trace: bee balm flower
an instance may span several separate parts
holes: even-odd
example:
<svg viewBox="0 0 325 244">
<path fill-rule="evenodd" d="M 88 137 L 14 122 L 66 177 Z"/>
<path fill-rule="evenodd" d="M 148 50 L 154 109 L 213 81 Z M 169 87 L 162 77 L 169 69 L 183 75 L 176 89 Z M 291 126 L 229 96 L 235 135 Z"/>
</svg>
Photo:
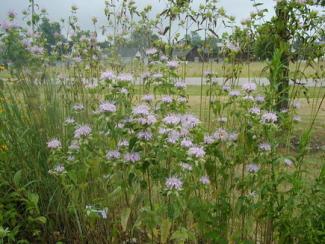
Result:
<svg viewBox="0 0 325 244">
<path fill-rule="evenodd" d="M 124 156 L 124 160 L 128 162 L 134 163 L 140 160 L 140 154 L 135 152 L 131 153 L 126 153 Z"/>
<path fill-rule="evenodd" d="M 248 166 L 246 168 L 249 173 L 257 173 L 259 171 L 260 167 L 259 165 L 255 164 L 251 163 L 253 164 L 246 165 Z"/>
<path fill-rule="evenodd" d="M 233 90 L 229 92 L 229 96 L 232 97 L 236 97 L 240 96 L 240 91 L 234 90 Z"/>
<path fill-rule="evenodd" d="M 112 159 L 116 159 L 120 158 L 120 152 L 116 150 L 111 150 L 113 151 L 108 151 L 106 155 L 106 157 L 108 160 Z"/>
<path fill-rule="evenodd" d="M 180 166 L 185 170 L 192 171 L 192 165 L 191 165 L 187 163 L 181 163 Z"/>
<path fill-rule="evenodd" d="M 147 105 L 143 104 L 142 104 L 140 105 L 139 105 L 133 108 L 132 111 L 133 115 L 149 115 L 149 107 Z"/>
<path fill-rule="evenodd" d="M 112 112 L 110 113 L 116 112 L 116 106 L 114 104 L 107 102 L 102 102 L 99 106 L 99 112 L 103 113 L 108 112 Z"/>
<path fill-rule="evenodd" d="M 256 90 L 256 84 L 251 82 L 247 83 L 246 83 L 242 85 L 242 89 L 246 92 L 249 93 Z"/>
<path fill-rule="evenodd" d="M 187 153 L 189 156 L 193 156 L 197 158 L 201 158 L 205 156 L 205 152 L 203 148 L 201 147 L 193 147 L 189 148 L 189 149 Z"/>
<path fill-rule="evenodd" d="M 120 81 L 122 81 L 131 82 L 133 80 L 133 76 L 130 74 L 121 74 L 116 78 Z"/>
<path fill-rule="evenodd" d="M 173 189 L 177 190 L 181 190 L 181 189 L 183 185 L 183 183 L 179 178 L 175 177 L 170 177 L 169 179 L 168 177 L 165 184 L 168 189 L 173 190 Z"/>
<path fill-rule="evenodd" d="M 208 176 L 203 176 L 200 178 L 200 182 L 205 185 L 206 185 L 210 184 L 210 180 L 209 180 Z"/>
<path fill-rule="evenodd" d="M 259 149 L 264 152 L 268 152 L 271 151 L 271 145 L 268 143 L 263 143 L 259 144 Z"/>
<path fill-rule="evenodd" d="M 47 143 L 48 148 L 51 149 L 56 149 L 61 147 L 61 143 L 58 139 L 54 138 L 52 139 L 48 142 Z"/>
<path fill-rule="evenodd" d="M 75 138 L 79 138 L 83 136 L 87 136 L 91 133 L 92 129 L 91 130 L 90 126 L 86 125 L 82 125 L 80 126 L 75 130 L 74 135 Z"/>
<path fill-rule="evenodd" d="M 107 80 L 111 80 L 115 78 L 115 74 L 114 76 L 113 72 L 109 71 L 106 71 L 101 74 L 101 79 Z"/>
<path fill-rule="evenodd" d="M 166 116 L 163 120 L 163 122 L 167 125 L 175 125 L 179 124 L 181 120 L 180 120 L 179 116 L 171 114 L 171 115 Z"/>
<path fill-rule="evenodd" d="M 178 66 L 179 65 L 177 61 L 169 61 L 168 60 L 167 65 L 170 69 L 176 69 Z"/>
<path fill-rule="evenodd" d="M 263 114 L 261 119 L 262 123 L 267 124 L 272 124 L 276 122 L 277 122 L 277 115 L 275 113 L 271 112 L 267 112 Z"/>
</svg>

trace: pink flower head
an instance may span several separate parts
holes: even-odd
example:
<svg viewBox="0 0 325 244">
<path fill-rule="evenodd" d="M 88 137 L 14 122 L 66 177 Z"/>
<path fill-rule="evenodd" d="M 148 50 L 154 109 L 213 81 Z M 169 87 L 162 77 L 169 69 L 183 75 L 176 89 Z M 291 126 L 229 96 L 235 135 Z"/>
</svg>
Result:
<svg viewBox="0 0 325 244">
<path fill-rule="evenodd" d="M 120 74 L 117 78 L 117 80 L 122 81 L 131 82 L 133 80 L 133 76 L 131 74 L 123 73 L 125 74 Z"/>
<path fill-rule="evenodd" d="M 167 125 L 175 125 L 179 124 L 181 120 L 180 120 L 179 116 L 172 114 L 171 114 L 167 116 L 163 119 L 163 122 Z"/>
<path fill-rule="evenodd" d="M 13 26 L 12 22 L 9 22 L 4 20 L 4 22 L 3 20 L 0 24 L 1 28 L 5 31 L 8 31 L 13 28 Z"/>
<path fill-rule="evenodd" d="M 107 80 L 111 80 L 115 78 L 115 76 L 113 72 L 109 71 L 106 71 L 101 74 L 101 79 Z"/>
<path fill-rule="evenodd" d="M 232 97 L 236 97 L 240 96 L 240 91 L 234 90 L 233 90 L 229 92 L 229 96 Z"/>
<path fill-rule="evenodd" d="M 250 173 L 257 173 L 259 171 L 260 167 L 259 165 L 252 163 L 253 164 L 248 164 L 246 167 L 247 171 Z"/>
<path fill-rule="evenodd" d="M 48 171 L 49 174 L 54 175 L 58 175 L 66 173 L 66 172 L 65 168 L 63 164 L 59 164 L 57 165 L 52 169 Z"/>
<path fill-rule="evenodd" d="M 155 116 L 156 115 L 150 114 L 149 115 L 145 117 L 141 117 L 135 120 L 136 121 L 140 124 L 143 125 L 151 125 L 157 122 L 157 120 Z"/>
<path fill-rule="evenodd" d="M 249 109 L 249 113 L 253 115 L 260 115 L 260 111 L 261 112 L 259 108 L 257 107 L 253 107 Z"/>
<path fill-rule="evenodd" d="M 215 141 L 227 141 L 229 139 L 229 135 L 227 131 L 225 130 L 226 129 L 220 128 L 213 134 L 213 139 L 214 137 Z"/>
<path fill-rule="evenodd" d="M 301 107 L 301 103 L 298 101 L 294 101 L 293 103 L 293 107 L 296 109 L 300 109 Z"/>
<path fill-rule="evenodd" d="M 203 176 L 200 178 L 200 182 L 205 185 L 211 184 L 210 183 L 210 181 L 208 176 Z"/>
<path fill-rule="evenodd" d="M 70 125 L 75 123 L 75 120 L 73 118 L 69 117 L 65 120 L 65 124 L 68 125 Z"/>
<path fill-rule="evenodd" d="M 186 88 L 186 83 L 183 81 L 177 81 L 174 86 L 179 89 L 183 89 Z"/>
<path fill-rule="evenodd" d="M 141 100 L 147 102 L 151 102 L 154 98 L 154 96 L 150 94 L 147 94 L 143 96 Z"/>
<path fill-rule="evenodd" d="M 173 98 L 169 96 L 166 96 L 162 97 L 161 101 L 164 103 L 172 103 L 173 102 Z"/>
<path fill-rule="evenodd" d="M 106 157 L 108 160 L 113 159 L 119 159 L 120 157 L 121 156 L 119 151 L 117 150 L 110 150 L 112 151 L 108 151 L 106 154 Z"/>
<path fill-rule="evenodd" d="M 80 111 L 84 109 L 84 105 L 82 104 L 75 104 L 74 106 L 73 104 L 73 109 L 76 111 Z"/>
<path fill-rule="evenodd" d="M 214 143 L 216 141 L 214 137 L 209 135 L 205 135 L 204 138 L 204 143 L 209 145 Z"/>
<path fill-rule="evenodd" d="M 189 156 L 193 156 L 197 158 L 201 158 L 205 156 L 205 152 L 203 148 L 201 147 L 194 146 L 194 147 L 189 148 L 189 149 L 187 153 Z"/>
<path fill-rule="evenodd" d="M 166 186 L 169 190 L 181 190 L 183 185 L 183 183 L 179 178 L 175 177 L 169 177 L 169 179 L 168 177 L 165 184 Z"/>
<path fill-rule="evenodd" d="M 231 90 L 231 87 L 226 85 L 225 84 L 222 88 L 223 91 L 228 92 Z"/>
<path fill-rule="evenodd" d="M 255 101 L 258 103 L 263 103 L 265 101 L 265 97 L 263 96 L 258 95 L 258 96 L 255 97 Z"/>
<path fill-rule="evenodd" d="M 126 140 L 120 140 L 118 143 L 118 147 L 128 147 L 129 146 L 129 142 Z"/>
<path fill-rule="evenodd" d="M 9 10 L 8 13 L 8 17 L 12 19 L 14 19 L 16 17 L 17 13 L 13 10 Z"/>
<path fill-rule="evenodd" d="M 139 105 L 133 108 L 132 110 L 132 114 L 135 115 L 148 115 L 150 114 L 149 109 L 150 108 L 146 105 L 144 104 L 140 104 L 142 105 Z"/>
<path fill-rule="evenodd" d="M 237 141 L 238 137 L 238 133 L 236 133 L 232 132 L 228 134 L 228 140 L 232 142 L 233 142 Z"/>
<path fill-rule="evenodd" d="M 242 98 L 245 100 L 250 101 L 254 101 L 254 97 L 250 95 L 247 95 Z"/>
<path fill-rule="evenodd" d="M 277 122 L 277 115 L 275 113 L 271 112 L 265 112 L 262 116 L 261 121 L 263 122 L 261 123 L 268 124 L 273 124 Z"/>
<path fill-rule="evenodd" d="M 92 130 L 89 125 L 82 125 L 78 127 L 74 132 L 74 137 L 76 138 L 80 138 L 86 136 L 88 136 L 92 131 Z"/>
<path fill-rule="evenodd" d="M 259 144 L 259 149 L 264 152 L 270 152 L 271 150 L 271 145 L 268 143 L 264 142 L 264 143 Z"/>
<path fill-rule="evenodd" d="M 256 88 L 256 84 L 252 82 L 250 82 L 243 84 L 242 87 L 243 90 L 248 93 L 255 91 L 257 87 Z"/>
<path fill-rule="evenodd" d="M 140 160 L 140 154 L 136 152 L 131 152 L 133 153 L 126 153 L 124 156 L 124 160 L 131 163 L 134 163 Z"/>
<path fill-rule="evenodd" d="M 61 147 L 61 142 L 56 138 L 55 138 L 51 139 L 51 140 L 47 142 L 47 147 L 50 149 L 56 149 Z"/>
<path fill-rule="evenodd" d="M 176 69 L 179 65 L 180 64 L 176 61 L 172 60 L 173 61 L 169 61 L 168 60 L 167 65 L 170 69 Z"/>
<path fill-rule="evenodd" d="M 79 142 L 75 140 L 73 140 L 70 145 L 69 148 L 69 150 L 74 150 L 78 151 L 80 148 Z"/>
<path fill-rule="evenodd" d="M 293 163 L 291 159 L 286 158 L 285 160 L 284 158 L 284 164 L 288 167 L 292 166 Z"/>
<path fill-rule="evenodd" d="M 185 170 L 192 171 L 192 165 L 191 165 L 187 163 L 181 163 L 180 166 Z"/>
<path fill-rule="evenodd" d="M 160 60 L 160 61 L 164 62 L 168 60 L 168 57 L 164 55 L 161 55 Z"/>
<path fill-rule="evenodd" d="M 186 103 L 187 102 L 187 98 L 182 96 L 181 96 L 177 98 L 177 101 L 180 103 Z"/>
<path fill-rule="evenodd" d="M 27 49 L 32 53 L 32 54 L 39 55 L 44 53 L 44 48 L 39 46 L 32 46 Z"/>
<path fill-rule="evenodd" d="M 193 146 L 193 142 L 189 139 L 186 139 L 186 138 L 181 141 L 181 146 L 185 148 L 189 148 Z"/>
<path fill-rule="evenodd" d="M 109 102 L 102 102 L 99 106 L 99 112 L 103 113 L 108 112 L 113 113 L 117 111 L 115 110 L 117 110 L 115 105 Z"/>
<path fill-rule="evenodd" d="M 168 134 L 167 141 L 168 142 L 172 144 L 174 144 L 178 141 L 180 137 L 180 133 L 179 132 L 175 130 L 170 130 L 172 131 L 167 131 Z"/>
<path fill-rule="evenodd" d="M 200 124 L 200 120 L 198 118 L 191 114 L 186 114 L 182 116 L 181 117 L 181 121 L 182 127 L 187 129 L 191 129 L 195 127 Z"/>
<path fill-rule="evenodd" d="M 137 138 L 141 140 L 149 141 L 151 140 L 153 136 L 151 132 L 149 131 L 140 131 L 139 133 L 138 131 Z"/>
</svg>

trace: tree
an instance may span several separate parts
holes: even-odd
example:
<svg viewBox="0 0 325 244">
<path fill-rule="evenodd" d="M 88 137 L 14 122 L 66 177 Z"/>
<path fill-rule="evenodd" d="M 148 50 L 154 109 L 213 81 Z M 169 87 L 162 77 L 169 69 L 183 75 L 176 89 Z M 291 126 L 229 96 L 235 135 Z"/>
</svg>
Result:
<svg viewBox="0 0 325 244">
<path fill-rule="evenodd" d="M 238 59 L 245 60 L 251 59 L 254 57 L 252 56 L 253 48 L 254 38 L 250 35 L 247 29 L 243 29 L 239 27 L 235 27 L 233 31 L 229 37 L 229 41 L 230 39 L 232 43 L 233 44 L 239 47 L 240 47 L 240 53 L 236 56 Z"/>
<path fill-rule="evenodd" d="M 277 76 L 278 80 L 277 79 L 278 85 L 278 93 L 277 110 L 279 111 L 282 109 L 287 109 L 289 104 L 289 79 L 290 47 L 290 32 L 288 27 L 289 21 L 289 17 L 288 6 L 286 0 L 284 1 L 279 1 L 276 6 L 276 17 L 274 20 L 276 36 L 275 46 L 277 50 L 279 50 L 280 57 L 281 67 Z"/>
<path fill-rule="evenodd" d="M 205 44 L 209 51 L 210 54 L 211 52 L 212 57 L 214 57 L 218 56 L 219 52 L 219 49 L 218 44 L 220 41 L 217 37 L 213 36 L 208 36 Z"/>
<path fill-rule="evenodd" d="M 133 32 L 131 34 L 129 39 L 126 44 L 127 47 L 133 47 L 139 49 L 146 49 L 152 46 L 152 44 L 155 40 L 159 39 L 157 35 L 154 34 L 152 30 L 144 28 L 143 26 L 137 26 Z"/>
<path fill-rule="evenodd" d="M 270 60 L 272 57 L 275 50 L 275 42 L 274 29 L 271 23 L 267 22 L 263 24 L 256 30 L 256 35 L 253 48 L 255 57 L 260 60 Z"/>
<path fill-rule="evenodd" d="M 48 18 L 44 17 L 39 27 L 39 32 L 41 32 L 46 41 L 45 46 L 45 47 L 49 53 L 52 49 L 52 46 L 56 44 L 59 39 L 62 38 L 61 32 L 61 28 L 59 23 L 57 22 L 50 22 L 50 20 Z"/>
<path fill-rule="evenodd" d="M 277 74 L 272 77 L 276 79 L 270 82 L 277 83 L 278 98 L 276 104 L 277 110 L 287 109 L 289 104 L 289 65 L 291 61 L 294 61 L 298 58 L 308 59 L 308 63 L 312 64 L 314 59 L 323 55 L 322 50 L 317 43 L 319 40 L 324 21 L 312 7 L 318 4 L 310 1 L 282 0 L 277 2 L 276 9 L 276 16 L 271 20 L 274 30 L 275 46 L 276 54 L 279 55 L 280 62 L 280 66 L 277 70 Z M 296 44 L 299 44 L 299 50 L 295 49 Z"/>
<path fill-rule="evenodd" d="M 189 41 L 191 42 L 189 42 L 192 47 L 201 47 L 203 43 L 203 42 L 200 35 L 199 36 L 198 32 L 192 31 L 191 34 L 192 35 L 188 38 L 190 38 Z"/>
</svg>

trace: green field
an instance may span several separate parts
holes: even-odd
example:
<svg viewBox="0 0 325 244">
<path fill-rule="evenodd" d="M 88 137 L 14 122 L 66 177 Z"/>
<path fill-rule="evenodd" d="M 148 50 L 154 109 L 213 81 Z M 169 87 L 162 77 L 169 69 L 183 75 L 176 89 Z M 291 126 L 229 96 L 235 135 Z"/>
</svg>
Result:
<svg viewBox="0 0 325 244">
<path fill-rule="evenodd" d="M 210 70 L 218 74 L 219 77 L 225 77 L 229 71 L 233 64 L 227 64 L 212 62 L 214 63 L 205 63 L 189 62 L 186 69 L 187 77 L 201 77 L 202 71 Z M 267 77 L 268 75 L 267 62 L 250 62 L 252 63 L 242 64 L 242 70 L 239 76 L 240 78 L 255 77 Z M 292 72 L 298 70 L 304 73 L 309 78 L 315 71 L 314 67 L 309 66 L 305 63 L 290 63 L 290 71 Z M 324 62 L 315 65 L 316 68 L 321 71 L 324 67 Z"/>
<path fill-rule="evenodd" d="M 194 62 L 189 62 L 186 64 L 182 64 L 179 69 L 179 74 L 184 73 L 185 65 L 186 67 L 186 77 L 201 77 L 203 70 L 203 74 L 206 71 L 212 71 L 216 73 L 220 77 L 226 77 L 230 72 L 232 64 L 219 63 L 213 62 L 206 63 Z M 267 77 L 268 75 L 267 62 L 252 62 L 241 65 L 241 71 L 239 74 L 239 78 L 256 77 Z M 305 74 L 306 78 L 310 78 L 312 74 L 315 74 L 315 69 L 322 73 L 324 69 L 325 62 L 316 63 L 313 68 L 305 63 L 301 62 L 302 63 L 290 63 L 290 71 L 293 72 L 297 70 Z M 139 68 L 139 66 L 135 64 L 127 64 L 123 69 L 133 73 L 139 73 L 139 69 L 141 72 L 145 72 L 147 68 Z M 0 78 L 9 78 L 10 76 L 8 72 L 0 72 Z M 66 72 L 62 68 L 56 67 L 52 68 L 57 72 Z M 103 66 L 107 67 L 108 70 L 111 69 L 109 64 L 103 64 Z"/>
</svg>

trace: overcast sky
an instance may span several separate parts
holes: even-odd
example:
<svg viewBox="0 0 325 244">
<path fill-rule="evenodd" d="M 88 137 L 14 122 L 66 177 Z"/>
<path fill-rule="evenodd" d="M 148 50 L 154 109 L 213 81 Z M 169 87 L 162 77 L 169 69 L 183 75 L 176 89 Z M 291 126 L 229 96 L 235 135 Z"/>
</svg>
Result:
<svg viewBox="0 0 325 244">
<path fill-rule="evenodd" d="M 70 7 L 74 4 L 78 6 L 78 15 L 81 27 L 84 29 L 91 29 L 91 17 L 96 16 L 99 20 L 99 25 L 105 24 L 104 7 L 104 0 L 35 0 L 35 2 L 39 4 L 40 8 L 44 8 L 48 10 L 50 19 L 59 21 L 62 18 L 68 18 L 70 11 Z M 254 10 L 250 0 L 219 0 L 219 4 L 225 8 L 227 13 L 236 17 L 238 22 L 248 16 L 250 12 Z M 28 0 L 0 0 L 0 20 L 3 20 L 9 10 L 14 10 L 19 14 L 18 19 L 22 17 L 21 12 L 28 7 Z M 166 5 L 165 0 L 135 0 L 135 1 L 140 9 L 149 4 L 153 5 L 153 16 L 161 11 Z M 274 14 L 273 10 L 274 1 L 272 0 L 259 1 L 264 3 L 264 7 L 269 10 L 268 18 Z M 194 5 L 198 6 L 204 0 L 194 0 Z"/>
</svg>

